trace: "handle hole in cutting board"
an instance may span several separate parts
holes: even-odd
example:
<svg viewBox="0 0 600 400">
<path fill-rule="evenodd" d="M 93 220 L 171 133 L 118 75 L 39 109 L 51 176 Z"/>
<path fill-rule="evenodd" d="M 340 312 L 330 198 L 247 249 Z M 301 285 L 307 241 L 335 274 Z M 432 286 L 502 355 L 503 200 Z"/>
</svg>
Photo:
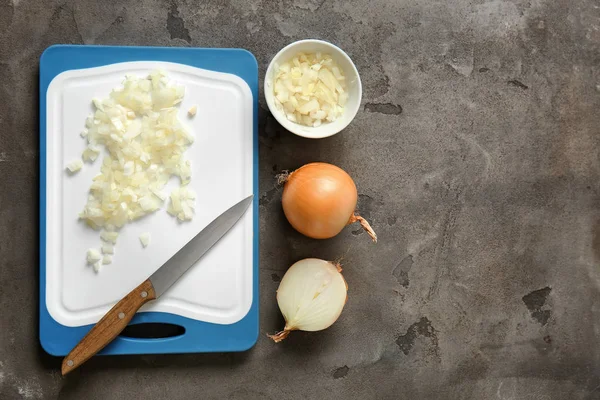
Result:
<svg viewBox="0 0 600 400">
<path fill-rule="evenodd" d="M 185 333 L 185 329 L 183 326 L 166 323 L 140 323 L 136 324 L 128 325 L 119 336 L 127 338 L 144 339 L 155 339 L 175 337 L 183 335 Z"/>
</svg>

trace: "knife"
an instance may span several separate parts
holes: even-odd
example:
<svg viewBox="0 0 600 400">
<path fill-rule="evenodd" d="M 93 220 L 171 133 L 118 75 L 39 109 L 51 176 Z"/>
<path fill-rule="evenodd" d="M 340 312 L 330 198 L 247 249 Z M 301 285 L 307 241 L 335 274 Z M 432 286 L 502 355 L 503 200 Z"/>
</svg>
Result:
<svg viewBox="0 0 600 400">
<path fill-rule="evenodd" d="M 115 339 L 124 329 L 142 305 L 161 296 L 171 286 L 193 265 L 236 224 L 246 211 L 253 199 L 251 195 L 233 206 L 219 216 L 208 225 L 147 279 L 129 293 L 104 315 L 102 319 L 94 326 L 63 360 L 61 371 L 63 376 L 77 368 Z"/>
</svg>

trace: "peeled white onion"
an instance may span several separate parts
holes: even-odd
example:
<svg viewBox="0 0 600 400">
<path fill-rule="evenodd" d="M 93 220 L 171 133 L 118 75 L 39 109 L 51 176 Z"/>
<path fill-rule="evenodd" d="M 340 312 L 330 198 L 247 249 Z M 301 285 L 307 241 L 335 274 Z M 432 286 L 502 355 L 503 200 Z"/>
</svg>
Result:
<svg viewBox="0 0 600 400">
<path fill-rule="evenodd" d="M 345 78 L 341 69 L 329 55 L 317 52 L 313 54 L 309 53 L 299 53 L 289 61 L 279 65 L 275 65 L 273 87 L 276 106 L 283 111 L 290 121 L 304 125 L 316 127 L 325 122 L 332 122 L 342 115 L 348 96 L 346 89 Z"/>
<path fill-rule="evenodd" d="M 277 292 L 277 301 L 286 323 L 283 330 L 269 337 L 276 342 L 280 342 L 288 336 L 290 332 L 295 330 L 310 331 L 317 331 L 325 329 L 332 325 L 339 318 L 347 299 L 347 285 L 342 275 L 340 266 L 324 260 L 313 258 L 309 258 L 297 262 L 290 267 L 282 279 Z"/>
</svg>

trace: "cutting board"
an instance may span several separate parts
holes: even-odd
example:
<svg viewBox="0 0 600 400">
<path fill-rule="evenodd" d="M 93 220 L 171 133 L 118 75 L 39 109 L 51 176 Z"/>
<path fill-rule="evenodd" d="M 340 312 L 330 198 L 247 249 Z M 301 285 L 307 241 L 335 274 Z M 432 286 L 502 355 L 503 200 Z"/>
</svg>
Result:
<svg viewBox="0 0 600 400">
<path fill-rule="evenodd" d="M 48 47 L 40 59 L 40 343 L 52 355 L 65 355 L 116 302 L 156 270 L 205 226 L 231 205 L 252 193 L 257 197 L 258 187 L 257 120 L 258 68 L 254 56 L 245 50 L 231 49 L 80 46 L 61 46 Z M 163 209 L 125 226 L 120 232 L 112 264 L 105 265 L 98 274 L 84 262 L 86 249 L 100 246 L 99 234 L 78 220 L 78 214 L 85 204 L 92 179 L 99 171 L 102 157 L 73 176 L 65 173 L 65 165 L 80 156 L 87 143 L 79 135 L 85 126 L 85 118 L 93 111 L 91 98 L 103 98 L 123 81 L 126 74 L 145 75 L 156 69 L 164 69 L 170 79 L 186 87 L 186 94 L 179 110 L 179 117 L 196 139 L 185 154 L 192 163 L 191 187 L 197 193 L 196 214 L 191 222 L 179 223 Z M 161 338 L 119 337 L 100 354 L 130 354 L 244 351 L 256 342 L 258 333 L 258 206 L 255 200 L 252 212 L 247 213 L 233 229 L 181 279 L 159 299 L 142 308 L 130 324 L 156 323 L 177 325 L 176 336 Z M 138 235 L 149 231 L 153 240 L 146 249 L 141 246 Z M 198 109 L 196 116 L 190 119 L 186 112 L 194 104 Z M 175 188 L 178 183 L 173 178 L 165 189 Z"/>
</svg>

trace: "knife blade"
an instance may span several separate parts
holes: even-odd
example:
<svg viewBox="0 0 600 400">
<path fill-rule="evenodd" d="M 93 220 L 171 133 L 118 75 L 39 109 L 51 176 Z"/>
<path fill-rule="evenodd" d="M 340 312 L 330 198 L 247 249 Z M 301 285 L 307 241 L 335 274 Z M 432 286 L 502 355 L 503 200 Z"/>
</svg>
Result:
<svg viewBox="0 0 600 400">
<path fill-rule="evenodd" d="M 85 362 L 117 337 L 127 325 L 142 305 L 159 297 L 180 278 L 240 220 L 253 200 L 253 194 L 228 209 L 210 223 L 147 279 L 129 293 L 104 315 L 102 319 L 94 326 L 63 360 L 61 371 L 63 376 L 75 369 Z"/>
</svg>

